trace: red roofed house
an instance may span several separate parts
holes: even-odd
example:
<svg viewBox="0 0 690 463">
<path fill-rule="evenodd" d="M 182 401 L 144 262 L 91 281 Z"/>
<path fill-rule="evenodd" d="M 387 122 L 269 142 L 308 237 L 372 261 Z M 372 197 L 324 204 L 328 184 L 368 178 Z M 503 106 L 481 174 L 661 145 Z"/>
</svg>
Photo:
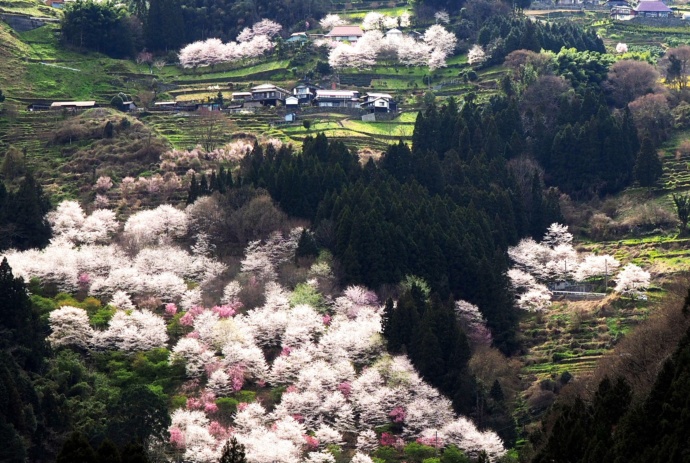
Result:
<svg viewBox="0 0 690 463">
<path fill-rule="evenodd" d="M 325 37 L 329 38 L 334 41 L 344 41 L 355 42 L 363 36 L 363 30 L 358 26 L 335 26 Z"/>
<path fill-rule="evenodd" d="M 673 16 L 672 10 L 660 0 L 642 0 L 634 9 L 635 15 L 639 17 L 662 18 L 667 18 Z"/>
</svg>

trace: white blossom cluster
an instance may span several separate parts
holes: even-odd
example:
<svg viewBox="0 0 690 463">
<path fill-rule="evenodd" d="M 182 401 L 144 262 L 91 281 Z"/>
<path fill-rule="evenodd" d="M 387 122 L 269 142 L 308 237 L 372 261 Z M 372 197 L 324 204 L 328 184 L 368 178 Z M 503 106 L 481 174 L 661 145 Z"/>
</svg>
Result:
<svg viewBox="0 0 690 463">
<path fill-rule="evenodd" d="M 53 347 L 72 345 L 82 348 L 89 348 L 110 350 L 115 349 L 130 352 L 165 347 L 168 339 L 165 322 L 163 318 L 148 310 L 133 310 L 129 311 L 119 310 L 115 313 L 106 330 L 102 331 L 93 329 L 90 324 L 87 312 L 83 309 L 70 306 L 64 306 L 50 313 L 49 320 L 52 332 L 48 339 Z"/>
<path fill-rule="evenodd" d="M 431 26 L 425 31 L 422 41 L 418 41 L 413 38 L 404 36 L 386 36 L 378 29 L 368 30 L 355 44 L 340 43 L 329 53 L 329 63 L 334 69 L 353 68 L 362 69 L 371 67 L 384 60 L 391 60 L 396 61 L 406 66 L 427 66 L 432 70 L 446 66 L 446 60 L 453 52 L 457 43 L 457 37 L 451 32 L 446 30 L 443 26 L 437 24 Z"/>
<path fill-rule="evenodd" d="M 555 223 L 550 225 L 541 243 L 537 242 L 530 238 L 522 239 L 517 246 L 509 248 L 508 254 L 514 265 L 507 273 L 518 298 L 517 303 L 520 308 L 533 311 L 547 310 L 551 303 L 551 292 L 546 285 L 569 281 L 583 282 L 589 279 L 615 275 L 621 263 L 610 255 L 579 254 L 572 245 L 573 236 L 568 231 L 567 226 Z M 633 264 L 628 264 L 613 280 L 617 281 L 616 291 L 636 298 L 644 295 L 643 290 L 649 286 L 650 274 Z"/>
<path fill-rule="evenodd" d="M 409 12 L 404 12 L 399 16 L 391 16 L 378 12 L 373 11 L 366 14 L 362 21 L 362 29 L 366 31 L 371 30 L 387 30 L 395 28 L 405 28 L 410 27 L 411 19 Z"/>
<path fill-rule="evenodd" d="M 8 260 L 19 276 L 35 277 L 57 284 L 60 279 L 68 281 L 69 290 L 99 288 L 99 294 L 110 294 L 114 315 L 105 329 L 94 329 L 85 310 L 65 305 L 49 314 L 52 333 L 48 339 L 53 346 L 73 346 L 84 349 L 117 349 L 129 352 L 167 346 L 168 338 L 164 317 L 133 303 L 132 298 L 152 291 L 149 280 L 175 296 L 159 294 L 168 315 L 175 315 L 178 306 L 188 309 L 178 321 L 188 332 L 171 347 L 170 362 L 182 362 L 192 384 L 185 407 L 175 410 L 171 417 L 170 444 L 181 453 L 183 460 L 203 463 L 217 461 L 223 444 L 233 434 L 245 448 L 249 463 L 290 462 L 334 463 L 334 457 L 325 449 L 329 444 L 342 445 L 345 433 L 357 433 L 358 451 L 352 459 L 355 463 L 372 463 L 368 455 L 379 443 L 375 428 L 394 422 L 403 429 L 396 442 L 425 438 L 434 433 L 472 455 L 484 450 L 494 458 L 504 454 L 503 444 L 493 431 L 479 431 L 470 421 L 454 414 L 450 401 L 422 380 L 406 357 L 386 355 L 381 330 L 382 307 L 375 293 L 354 285 L 327 303 L 326 315 L 305 303 L 291 303 L 290 292 L 275 281 L 276 267 L 294 256 L 301 228 L 284 235 L 276 232 L 264 241 L 250 244 L 241 268 L 249 282 L 263 280 L 265 295 L 263 305 L 241 312 L 240 284 L 234 281 L 226 284 L 220 307 L 202 307 L 199 289 L 186 290 L 161 280 L 178 278 L 203 280 L 219 274 L 224 267 L 210 256 L 207 239 L 201 234 L 190 253 L 175 245 L 176 240 L 187 232 L 185 213 L 168 206 L 135 214 L 129 218 L 119 239 L 136 244 L 128 254 L 116 244 L 80 244 L 74 237 L 81 217 L 71 205 L 73 221 L 63 220 L 57 239 L 44 251 L 8 252 Z M 259 402 L 239 404 L 231 427 L 222 426 L 214 417 L 218 410 L 215 399 L 242 390 L 247 381 L 261 388 L 267 385 L 286 387 L 279 402 L 269 411 Z"/>
<path fill-rule="evenodd" d="M 283 28 L 280 24 L 264 19 L 249 28 L 245 28 L 237 37 L 237 42 L 224 43 L 219 39 L 215 38 L 194 42 L 181 49 L 179 53 L 179 63 L 186 68 L 193 68 L 218 65 L 217 64 L 240 61 L 245 59 L 258 57 L 273 49 L 275 45 L 271 39 Z"/>
<path fill-rule="evenodd" d="M 21 276 L 27 281 L 35 277 L 45 284 L 53 284 L 61 291 L 74 293 L 80 290 L 99 297 L 110 296 L 121 290 L 130 296 L 151 296 L 160 298 L 164 302 L 177 302 L 188 294 L 186 280 L 203 284 L 225 271 L 225 265 L 208 256 L 201 246 L 189 252 L 174 242 L 188 233 L 188 219 L 186 213 L 169 205 L 165 205 L 133 214 L 124 225 L 120 240 L 130 245 L 129 253 L 120 244 L 105 243 L 112 236 L 111 232 L 120 228 L 111 210 L 108 215 L 96 211 L 86 218 L 77 203 L 68 201 L 60 204 L 56 211 L 49 214 L 55 237 L 45 249 L 21 251 L 11 250 L 4 253 L 17 276 Z M 98 224 L 94 232 L 88 224 Z"/>
<path fill-rule="evenodd" d="M 252 463 L 287 462 L 316 462 L 333 463 L 333 456 L 324 450 L 327 445 L 344 443 L 343 433 L 357 433 L 358 451 L 352 461 L 372 461 L 366 454 L 376 448 L 379 442 L 374 428 L 393 422 L 402 423 L 404 438 L 409 441 L 422 437 L 433 431 L 443 435 L 447 444 L 456 445 L 473 455 L 484 449 L 495 459 L 504 453 L 503 445 L 495 432 L 480 432 L 469 420 L 455 417 L 450 401 L 422 380 L 406 357 L 386 355 L 381 335 L 381 307 L 375 294 L 361 287 L 350 287 L 334 299 L 325 317 L 308 304 L 290 305 L 290 292 L 269 278 L 265 291 L 265 303 L 261 306 L 225 319 L 212 314 L 208 309 L 194 309 L 193 331 L 173 348 L 173 361 L 185 361 L 188 376 L 207 384 L 199 396 L 224 396 L 240 387 L 243 381 L 287 387 L 279 402 L 272 411 L 267 411 L 260 403 L 240 404 L 230 431 L 245 446 L 248 461 Z M 178 444 L 186 460 L 204 462 L 216 459 L 223 440 L 212 441 L 213 411 L 209 412 L 200 425 L 182 420 L 199 421 L 199 413 L 191 410 L 201 406 L 196 399 L 184 410 L 176 411 L 170 433 Z M 262 260 L 264 264 L 250 266 L 243 262 L 243 271 L 262 279 L 274 265 L 294 253 L 294 245 L 286 245 L 285 238 L 276 235 L 265 242 L 250 245 L 246 252 L 252 262 Z M 239 287 L 237 283 L 230 283 L 223 299 L 234 301 Z M 264 354 L 269 350 L 282 352 L 270 363 Z"/>
</svg>

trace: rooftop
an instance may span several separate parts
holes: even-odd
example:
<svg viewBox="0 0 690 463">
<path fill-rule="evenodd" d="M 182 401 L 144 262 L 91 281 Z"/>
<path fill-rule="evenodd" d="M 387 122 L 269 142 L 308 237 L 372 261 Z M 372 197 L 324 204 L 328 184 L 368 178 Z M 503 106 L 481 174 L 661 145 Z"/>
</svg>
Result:
<svg viewBox="0 0 690 463">
<path fill-rule="evenodd" d="M 317 97 L 351 97 L 359 94 L 359 91 L 345 90 L 321 90 L 316 90 Z"/>
<path fill-rule="evenodd" d="M 256 86 L 251 89 L 252 92 L 273 91 L 281 91 L 285 93 L 291 93 L 273 84 L 263 84 Z"/>
<path fill-rule="evenodd" d="M 643 0 L 633 9 L 637 12 L 671 12 L 672 10 L 665 4 L 659 0 Z"/>
<path fill-rule="evenodd" d="M 362 36 L 364 31 L 358 26 L 353 26 L 336 26 L 326 35 L 327 37 L 344 36 Z"/>
<path fill-rule="evenodd" d="M 72 106 L 79 107 L 87 107 L 94 106 L 96 102 L 94 101 L 75 101 L 71 102 L 53 102 L 50 107 L 68 107 Z"/>
</svg>

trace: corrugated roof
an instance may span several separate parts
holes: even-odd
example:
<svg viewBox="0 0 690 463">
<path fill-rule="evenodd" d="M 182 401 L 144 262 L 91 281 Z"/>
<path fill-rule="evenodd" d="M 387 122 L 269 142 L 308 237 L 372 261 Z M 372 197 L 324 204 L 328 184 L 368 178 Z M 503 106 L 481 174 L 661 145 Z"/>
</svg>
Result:
<svg viewBox="0 0 690 463">
<path fill-rule="evenodd" d="M 359 94 L 359 91 L 341 90 L 323 90 L 319 89 L 315 91 L 317 97 L 353 97 Z"/>
<path fill-rule="evenodd" d="M 656 0 L 643 0 L 633 9 L 637 12 L 671 12 L 672 10 L 666 5 L 662 1 Z"/>
<path fill-rule="evenodd" d="M 364 31 L 358 26 L 336 26 L 325 36 L 329 37 L 342 36 L 362 36 Z"/>
<path fill-rule="evenodd" d="M 262 84 L 254 87 L 250 90 L 253 92 L 271 91 L 274 90 L 281 91 L 285 93 L 291 93 L 286 90 L 279 87 L 273 84 L 267 84 Z"/>
<path fill-rule="evenodd" d="M 388 99 L 392 99 L 392 95 L 391 95 L 387 93 L 366 93 L 367 97 L 370 97 L 375 99 L 384 98 Z"/>
<path fill-rule="evenodd" d="M 73 102 L 53 102 L 50 107 L 62 107 L 66 106 L 85 107 L 94 106 L 96 102 L 94 101 L 77 101 Z"/>
</svg>

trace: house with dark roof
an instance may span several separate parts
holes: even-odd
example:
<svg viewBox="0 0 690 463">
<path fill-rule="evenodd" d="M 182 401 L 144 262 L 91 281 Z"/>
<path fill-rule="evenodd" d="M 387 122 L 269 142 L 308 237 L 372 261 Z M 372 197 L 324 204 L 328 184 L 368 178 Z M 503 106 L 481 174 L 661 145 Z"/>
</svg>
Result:
<svg viewBox="0 0 690 463">
<path fill-rule="evenodd" d="M 397 103 L 390 94 L 384 93 L 367 93 L 360 105 L 361 108 L 373 112 L 395 112 L 397 109 Z"/>
<path fill-rule="evenodd" d="M 290 92 L 275 85 L 271 84 L 262 84 L 251 88 L 252 100 L 260 102 L 263 106 L 277 106 L 280 104 L 284 104 L 286 98 L 290 96 Z"/>
<path fill-rule="evenodd" d="M 303 82 L 295 86 L 292 91 L 293 95 L 299 99 L 299 104 L 309 104 L 313 100 L 316 95 L 316 92 L 320 87 L 312 84 Z"/>
<path fill-rule="evenodd" d="M 347 25 L 345 26 L 335 26 L 325 37 L 330 39 L 333 41 L 342 41 L 355 42 L 363 36 L 363 30 L 358 26 Z"/>
<path fill-rule="evenodd" d="M 634 9 L 635 15 L 636 17 L 659 18 L 667 18 L 673 16 L 672 10 L 660 0 L 642 0 Z"/>
</svg>

